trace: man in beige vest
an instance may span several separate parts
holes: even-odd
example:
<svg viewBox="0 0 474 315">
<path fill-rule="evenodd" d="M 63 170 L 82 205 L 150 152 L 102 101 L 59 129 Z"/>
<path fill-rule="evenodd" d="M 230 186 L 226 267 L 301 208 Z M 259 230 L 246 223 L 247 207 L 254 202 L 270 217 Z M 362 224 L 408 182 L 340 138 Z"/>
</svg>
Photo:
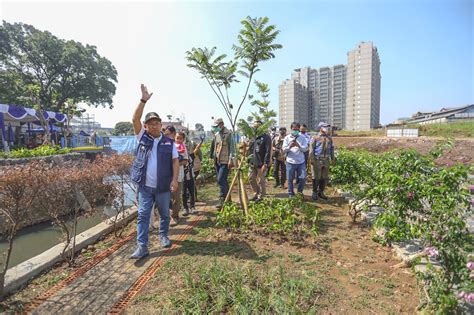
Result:
<svg viewBox="0 0 474 315">
<path fill-rule="evenodd" d="M 217 182 L 220 188 L 218 208 L 221 208 L 229 190 L 228 176 L 229 170 L 233 165 L 234 152 L 233 135 L 225 126 L 222 118 L 218 118 L 214 120 L 214 125 L 212 126 L 212 130 L 215 136 L 213 150 L 211 150 L 211 157 L 214 161 L 216 167 L 217 177 Z"/>
</svg>

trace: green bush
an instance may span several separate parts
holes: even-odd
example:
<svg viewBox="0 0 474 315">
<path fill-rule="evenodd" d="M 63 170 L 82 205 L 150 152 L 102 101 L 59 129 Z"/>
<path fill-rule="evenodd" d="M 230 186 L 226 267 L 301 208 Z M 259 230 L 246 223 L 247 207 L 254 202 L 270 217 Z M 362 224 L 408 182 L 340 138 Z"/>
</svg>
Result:
<svg viewBox="0 0 474 315">
<path fill-rule="evenodd" d="M 285 236 L 289 236 L 302 237 L 310 235 L 317 235 L 318 229 L 318 224 L 320 220 L 320 215 L 316 207 L 308 203 L 305 203 L 301 196 L 285 199 L 267 198 L 258 203 L 250 202 L 248 216 L 244 215 L 243 210 L 239 208 L 237 204 L 233 203 L 226 203 L 221 211 L 217 215 L 217 225 L 234 230 L 251 230 L 266 233 L 264 234 L 273 233 Z"/>
<path fill-rule="evenodd" d="M 428 293 L 431 301 L 426 306 L 431 309 L 446 312 L 454 312 L 461 305 L 470 300 L 474 290 L 473 276 L 474 258 L 469 254 L 474 252 L 474 240 L 467 228 L 466 219 L 473 214 L 469 194 L 466 188 L 468 173 L 474 170 L 462 164 L 444 168 L 437 166 L 434 160 L 442 155 L 444 149 L 451 147 L 451 142 L 443 142 L 425 156 L 413 150 L 404 150 L 380 154 L 364 152 L 341 150 L 337 153 L 338 163 L 332 169 L 332 182 L 353 193 L 359 204 L 361 200 L 366 202 L 366 208 L 374 204 L 384 207 L 385 211 L 376 218 L 374 226 L 377 230 L 376 240 L 386 243 L 403 240 L 420 239 L 426 248 L 425 253 L 440 264 L 440 270 L 431 269 L 422 276 L 429 286 Z"/>
<path fill-rule="evenodd" d="M 212 178 L 216 176 L 216 171 L 214 163 L 209 159 L 210 155 L 210 148 L 211 144 L 212 143 L 209 142 L 202 144 L 201 149 L 202 155 L 201 168 L 199 177 L 203 179 L 203 180 L 207 180 Z"/>
<path fill-rule="evenodd" d="M 14 150 L 9 153 L 4 152 L 0 153 L 0 157 L 5 158 L 19 158 L 36 157 L 70 153 L 73 150 L 70 148 L 61 148 L 58 146 L 43 145 L 33 149 L 22 148 Z"/>
</svg>

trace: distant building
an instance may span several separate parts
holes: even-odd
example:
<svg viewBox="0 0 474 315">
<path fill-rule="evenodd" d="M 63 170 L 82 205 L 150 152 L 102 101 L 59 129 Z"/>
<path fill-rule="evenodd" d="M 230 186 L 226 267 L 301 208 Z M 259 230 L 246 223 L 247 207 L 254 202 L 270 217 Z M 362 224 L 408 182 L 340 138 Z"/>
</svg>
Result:
<svg viewBox="0 0 474 315">
<path fill-rule="evenodd" d="M 293 80 L 307 90 L 307 107 L 308 105 L 306 123 L 310 129 L 316 129 L 319 123 L 323 121 L 342 129 L 345 125 L 345 109 L 346 87 L 346 65 L 336 65 L 332 67 L 322 67 L 318 69 L 313 69 L 310 67 L 295 69 L 291 76 Z"/>
<path fill-rule="evenodd" d="M 377 49 L 372 42 L 361 42 L 356 48 L 348 53 L 346 103 L 346 122 L 345 129 L 350 130 L 368 130 L 376 128 L 380 125 L 380 94 L 381 84 L 380 61 Z"/>
<path fill-rule="evenodd" d="M 371 42 L 361 42 L 355 49 L 347 53 L 347 66 L 343 64 L 315 69 L 308 67 L 299 68 L 294 70 L 291 75 L 291 79 L 283 81 L 279 88 L 279 125 L 288 127 L 291 122 L 295 121 L 306 124 L 311 129 L 315 130 L 320 122 L 326 122 L 339 129 L 358 130 L 367 130 L 380 127 L 380 87 L 381 83 L 380 66 L 380 61 L 377 49 Z"/>
<path fill-rule="evenodd" d="M 94 131 L 102 129 L 101 124 L 95 121 L 95 115 L 85 114 L 84 114 L 80 117 L 73 117 L 70 122 L 70 127 L 72 130 L 72 132 L 77 133 L 81 131 L 81 130 L 85 132 L 90 134 Z"/>
<path fill-rule="evenodd" d="M 169 122 L 163 121 L 162 123 L 162 127 L 165 128 L 169 126 L 174 126 L 178 132 L 179 131 L 185 129 L 186 129 L 182 122 L 183 121 L 167 121 Z"/>
<path fill-rule="evenodd" d="M 289 128 L 291 123 L 295 121 L 304 124 L 309 124 L 309 93 L 306 87 L 300 84 L 297 80 L 291 79 L 282 82 L 279 87 L 279 126 Z"/>
<path fill-rule="evenodd" d="M 431 124 L 440 123 L 463 122 L 474 122 L 474 104 L 453 108 L 443 108 L 439 111 L 435 112 L 418 112 L 412 115 L 411 119 L 405 121 L 406 124 Z"/>
</svg>

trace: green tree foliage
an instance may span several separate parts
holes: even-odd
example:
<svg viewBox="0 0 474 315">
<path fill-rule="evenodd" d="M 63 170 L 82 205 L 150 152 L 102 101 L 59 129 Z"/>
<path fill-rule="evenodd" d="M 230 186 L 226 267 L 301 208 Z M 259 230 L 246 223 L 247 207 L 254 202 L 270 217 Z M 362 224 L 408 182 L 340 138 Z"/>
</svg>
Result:
<svg viewBox="0 0 474 315">
<path fill-rule="evenodd" d="M 115 126 L 113 132 L 112 130 L 112 134 L 117 136 L 120 135 L 133 135 L 134 131 L 133 130 L 133 124 L 130 122 L 118 122 Z"/>
<path fill-rule="evenodd" d="M 116 91 L 117 71 L 109 60 L 99 55 L 95 46 L 87 45 L 71 40 L 63 40 L 46 31 L 40 31 L 30 25 L 19 23 L 10 24 L 4 21 L 0 29 L 0 41 L 1 45 L 0 54 L 0 102 L 34 107 L 41 112 L 48 110 L 53 111 L 64 111 L 66 102 L 73 104 L 84 103 L 96 107 L 101 106 L 113 108 L 112 99 Z M 47 122 L 39 114 L 43 127 L 47 126 Z"/>
<path fill-rule="evenodd" d="M 216 56 L 216 47 L 210 48 L 194 48 L 186 52 L 186 58 L 188 62 L 188 67 L 195 69 L 207 82 L 223 107 L 234 132 L 240 111 L 247 97 L 254 74 L 259 71 L 259 66 L 260 62 L 266 61 L 275 57 L 274 52 L 282 47 L 282 45 L 274 43 L 279 33 L 275 25 L 268 25 L 269 19 L 266 17 L 254 18 L 248 17 L 241 21 L 242 27 L 238 35 L 238 45 L 232 46 L 235 53 L 234 58 L 226 61 L 227 55 L 224 54 Z M 242 98 L 237 104 L 230 101 L 228 91 L 234 83 L 240 82 L 237 78 L 237 73 L 247 81 L 245 92 Z M 232 111 L 235 107 L 236 112 Z"/>
<path fill-rule="evenodd" d="M 381 206 L 385 210 L 376 217 L 374 224 L 374 237 L 378 242 L 387 243 L 417 239 L 425 248 L 424 254 L 430 257 L 427 271 L 421 274 L 421 278 L 426 282 L 429 301 L 426 306 L 429 310 L 440 314 L 463 313 L 462 308 L 471 301 L 474 288 L 474 245 L 474 239 L 468 228 L 467 221 L 473 214 L 473 209 L 470 203 L 470 195 L 467 188 L 468 174 L 474 171 L 472 165 L 456 164 L 449 163 L 444 166 L 437 165 L 435 160 L 443 155 L 443 151 L 452 147 L 452 141 L 443 141 L 427 154 L 422 154 L 414 150 L 403 150 L 378 154 L 361 151 L 338 150 L 337 155 L 338 163 L 331 168 L 331 180 L 334 185 L 342 186 L 346 191 L 350 191 L 356 200 L 351 203 L 351 214 L 355 220 L 358 212 Z M 433 261 L 438 264 L 436 268 L 431 265 Z"/>
<path fill-rule="evenodd" d="M 239 130 L 246 136 L 249 138 L 252 138 L 258 135 L 265 133 L 270 127 L 275 125 L 276 123 L 275 117 L 278 116 L 274 110 L 269 110 L 269 106 L 270 102 L 268 98 L 269 96 L 269 89 L 268 84 L 257 81 L 255 81 L 255 85 L 257 86 L 259 95 L 260 95 L 261 99 L 254 99 L 253 95 L 249 95 L 249 100 L 251 100 L 251 105 L 256 107 L 257 110 L 250 113 L 246 120 L 240 118 L 238 125 Z M 251 124 L 258 120 L 263 122 L 262 126 L 261 126 L 256 130 L 252 128 Z"/>
</svg>

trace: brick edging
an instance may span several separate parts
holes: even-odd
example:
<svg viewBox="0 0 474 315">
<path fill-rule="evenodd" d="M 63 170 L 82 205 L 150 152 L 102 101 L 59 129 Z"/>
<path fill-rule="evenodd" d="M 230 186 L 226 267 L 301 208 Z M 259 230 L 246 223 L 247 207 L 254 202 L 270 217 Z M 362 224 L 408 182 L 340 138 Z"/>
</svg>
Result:
<svg viewBox="0 0 474 315">
<path fill-rule="evenodd" d="M 158 257 L 136 281 L 122 296 L 114 305 L 108 312 L 107 314 L 120 314 L 128 305 L 131 301 L 143 288 L 148 282 L 155 274 L 162 265 L 166 257 L 164 256 Z M 187 232 L 191 230 L 200 222 L 207 216 L 201 215 L 196 218 L 189 224 L 188 224 L 184 230 L 184 233 L 180 234 L 176 240 L 179 241 L 183 240 L 187 238 L 188 234 Z M 173 242 L 172 247 L 162 252 L 163 253 L 171 253 L 177 249 L 177 245 Z"/>
<path fill-rule="evenodd" d="M 35 298 L 28 304 L 24 310 L 27 313 L 31 313 L 35 309 L 45 302 L 45 301 L 70 284 L 75 280 L 88 271 L 120 248 L 136 236 L 136 231 L 133 231 L 125 237 L 121 239 L 116 243 L 109 248 L 102 252 L 96 255 L 84 265 L 76 270 L 71 274 L 64 279 Z"/>
</svg>

